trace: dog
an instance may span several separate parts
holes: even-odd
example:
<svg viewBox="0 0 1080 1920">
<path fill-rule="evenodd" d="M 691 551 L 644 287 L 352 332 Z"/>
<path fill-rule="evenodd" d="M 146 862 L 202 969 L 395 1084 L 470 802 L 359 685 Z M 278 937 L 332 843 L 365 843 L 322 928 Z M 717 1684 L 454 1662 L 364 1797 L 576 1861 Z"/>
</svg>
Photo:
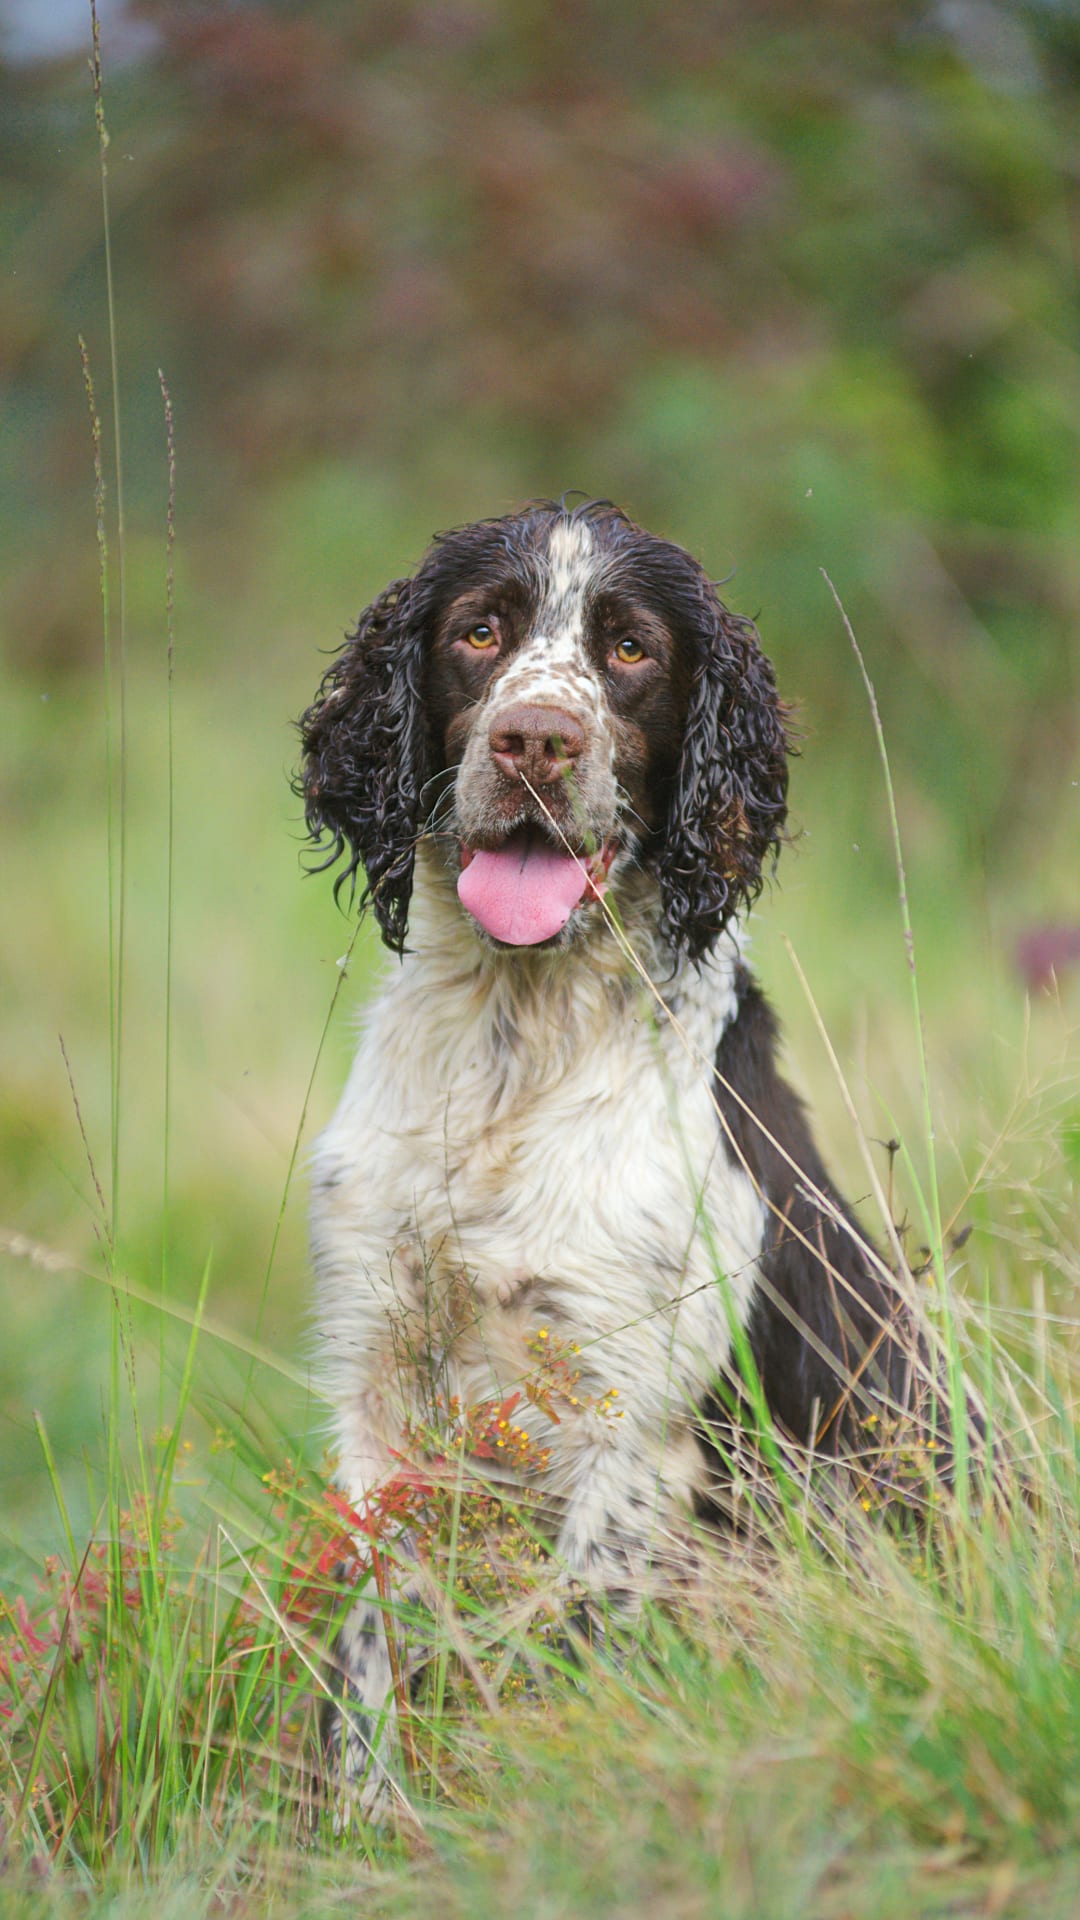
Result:
<svg viewBox="0 0 1080 1920">
<path fill-rule="evenodd" d="M 823 1167 L 799 1100 L 777 1071 L 777 1022 L 748 964 L 744 920 L 784 839 L 791 727 L 753 623 L 728 611 L 699 562 L 606 502 L 542 502 L 437 537 L 413 575 L 392 583 L 363 614 L 302 719 L 301 789 L 319 870 L 343 863 L 336 885 L 357 885 L 397 961 L 371 1003 L 345 1095 L 314 1151 L 311 1229 L 322 1374 L 334 1407 L 339 1484 L 357 1510 L 393 1473 L 404 1429 L 419 1416 L 425 1391 L 402 1330 L 438 1323 L 441 1376 L 461 1407 L 512 1394 L 533 1368 L 538 1336 L 579 1352 L 580 1390 L 558 1419 L 526 1400 L 515 1417 L 541 1446 L 555 1576 L 597 1613 L 629 1613 L 688 1513 L 706 1514 L 719 1502 L 737 1403 L 764 1404 L 777 1429 L 804 1447 L 835 1455 L 911 1396 L 911 1357 L 894 1286 Z M 386 1804 L 395 1698 L 385 1605 L 361 1595 L 339 1636 L 323 1737 L 329 1776 L 368 1814 Z"/>
</svg>

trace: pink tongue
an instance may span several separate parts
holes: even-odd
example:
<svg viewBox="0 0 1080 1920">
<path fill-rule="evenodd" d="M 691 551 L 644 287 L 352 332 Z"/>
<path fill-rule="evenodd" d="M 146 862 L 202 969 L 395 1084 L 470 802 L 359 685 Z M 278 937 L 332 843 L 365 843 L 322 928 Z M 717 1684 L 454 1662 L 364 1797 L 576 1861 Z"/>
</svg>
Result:
<svg viewBox="0 0 1080 1920">
<path fill-rule="evenodd" d="M 476 851 L 459 876 L 457 888 L 461 903 L 489 934 L 502 942 L 516 946 L 536 945 L 560 931 L 585 892 L 587 877 L 585 865 L 569 854 L 526 835 L 514 835 L 497 851 Z"/>
</svg>

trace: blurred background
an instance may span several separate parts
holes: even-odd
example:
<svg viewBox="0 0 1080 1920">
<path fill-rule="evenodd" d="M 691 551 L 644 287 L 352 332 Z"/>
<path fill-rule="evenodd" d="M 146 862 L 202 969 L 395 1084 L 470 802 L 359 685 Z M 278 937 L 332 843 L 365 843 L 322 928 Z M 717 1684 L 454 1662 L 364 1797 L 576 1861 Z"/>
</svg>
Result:
<svg viewBox="0 0 1080 1920">
<path fill-rule="evenodd" d="M 856 1196 L 867 1182 L 786 943 L 798 953 L 872 1136 L 916 1138 L 921 1094 L 886 800 L 863 684 L 821 568 L 841 594 L 879 692 L 907 857 L 946 1212 L 986 1226 L 972 1253 L 980 1288 L 1049 1154 L 1074 1185 L 1080 1169 L 1080 1105 L 1069 1041 L 1080 918 L 1080 350 L 1080 7 L 1075 0 L 821 0 L 813 9 L 761 0 L 310 0 L 305 4 L 101 0 L 125 519 L 123 992 L 117 1175 L 119 1264 L 141 1287 L 189 1301 L 209 1258 L 213 1314 L 293 1359 L 305 1349 L 304 1151 L 334 1102 L 350 1054 L 350 1013 L 380 957 L 364 931 L 327 1027 L 349 929 L 321 880 L 302 882 L 292 723 L 358 609 L 418 558 L 433 530 L 571 487 L 607 496 L 702 558 L 736 610 L 754 615 L 800 721 L 791 846 L 757 913 L 756 948 L 836 1167 Z M 10 1239 L 0 1270 L 0 1495 L 10 1552 L 33 1540 L 44 1482 L 30 1411 L 43 1408 L 64 1473 L 96 1445 L 109 1333 L 95 1179 L 111 1202 L 109 957 L 119 940 L 120 555 L 98 138 L 82 0 L 8 0 L 0 8 L 0 489 L 0 613 L 4 906 L 0 931 L 0 1222 Z M 109 633 L 106 653 L 82 334 L 104 425 Z M 168 453 L 159 368 L 172 395 L 176 455 L 173 772 L 169 760 Z M 13 1232 L 77 1263 L 83 1276 L 9 1253 Z M 167 924 L 170 797 L 174 820 L 173 930 Z M 1039 1247 L 1064 1230 L 1060 1212 L 1038 1223 Z"/>
</svg>

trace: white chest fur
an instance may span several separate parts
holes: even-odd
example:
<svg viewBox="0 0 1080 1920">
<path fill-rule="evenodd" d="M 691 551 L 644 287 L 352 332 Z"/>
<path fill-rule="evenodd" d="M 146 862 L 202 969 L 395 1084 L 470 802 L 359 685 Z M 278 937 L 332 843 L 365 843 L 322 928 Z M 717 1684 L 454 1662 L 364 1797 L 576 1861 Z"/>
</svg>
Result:
<svg viewBox="0 0 1080 1920">
<path fill-rule="evenodd" d="M 557 955 L 505 956 L 485 951 L 439 888 L 427 888 L 414 906 L 413 952 L 391 976 L 371 1010 L 342 1104 L 314 1150 L 312 1228 L 324 1375 L 335 1407 L 342 1478 L 355 1496 L 380 1475 L 405 1419 L 423 1404 L 435 1368 L 447 1391 L 472 1404 L 513 1390 L 533 1366 L 537 1334 L 579 1349 L 583 1406 L 617 1388 L 622 1440 L 652 1458 L 691 1422 L 693 1407 L 729 1351 L 732 1315 L 745 1321 L 763 1229 L 763 1203 L 725 1148 L 708 1083 L 709 1066 L 735 1005 L 733 940 L 700 972 L 689 968 L 664 989 L 668 1018 L 611 941 Z M 540 1408 L 522 1412 L 550 1452 L 553 1491 L 569 1485 L 598 1434 L 572 1418 L 554 1427 Z"/>
</svg>

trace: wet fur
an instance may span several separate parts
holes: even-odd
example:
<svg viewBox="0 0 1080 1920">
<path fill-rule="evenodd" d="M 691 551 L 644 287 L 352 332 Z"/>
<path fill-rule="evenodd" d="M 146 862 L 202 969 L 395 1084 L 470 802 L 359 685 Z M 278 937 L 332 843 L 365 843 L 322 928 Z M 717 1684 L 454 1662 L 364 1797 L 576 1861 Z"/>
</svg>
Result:
<svg viewBox="0 0 1080 1920">
<path fill-rule="evenodd" d="M 339 1479 L 355 1504 L 392 1471 L 394 1446 L 425 1392 L 418 1328 L 441 1326 L 438 1363 L 445 1390 L 468 1405 L 514 1389 L 534 1365 L 528 1341 L 540 1325 L 582 1349 L 582 1410 L 554 1425 L 528 1402 L 519 1417 L 551 1455 L 544 1488 L 560 1575 L 604 1606 L 627 1609 L 678 1541 L 685 1514 L 714 1507 L 732 1427 L 733 1354 L 746 1339 L 772 1413 L 798 1441 L 838 1449 L 856 1434 L 863 1411 L 907 1393 L 908 1374 L 892 1291 L 820 1162 L 801 1105 L 776 1070 L 776 1023 L 747 966 L 741 923 L 784 833 L 788 747 L 784 711 L 753 625 L 727 611 L 698 562 L 602 503 L 575 509 L 546 503 L 439 538 L 410 580 L 396 581 L 364 614 L 303 719 L 302 793 L 323 866 L 344 862 L 339 884 L 367 875 L 362 894 L 399 961 L 373 999 L 343 1101 L 314 1153 L 312 1221 L 322 1368 L 334 1405 Z M 611 883 L 630 942 L 665 1001 L 659 1010 L 598 906 L 585 901 L 548 948 L 504 950 L 477 930 L 455 895 L 461 842 L 542 820 L 533 799 L 501 777 L 489 749 L 491 724 L 519 698 L 570 713 L 584 737 L 573 804 L 553 790 L 546 825 L 616 846 Z M 395 1711 L 381 1610 L 359 1601 L 336 1647 L 337 1691 L 324 1730 L 330 1769 L 370 1813 L 386 1804 L 385 1729 Z M 490 607 L 501 639 L 493 661 L 473 661 L 460 635 Z M 627 679 L 609 649 L 626 626 L 649 642 L 644 674 Z M 592 1403 L 614 1386 L 623 1418 L 599 1419 Z"/>
</svg>

